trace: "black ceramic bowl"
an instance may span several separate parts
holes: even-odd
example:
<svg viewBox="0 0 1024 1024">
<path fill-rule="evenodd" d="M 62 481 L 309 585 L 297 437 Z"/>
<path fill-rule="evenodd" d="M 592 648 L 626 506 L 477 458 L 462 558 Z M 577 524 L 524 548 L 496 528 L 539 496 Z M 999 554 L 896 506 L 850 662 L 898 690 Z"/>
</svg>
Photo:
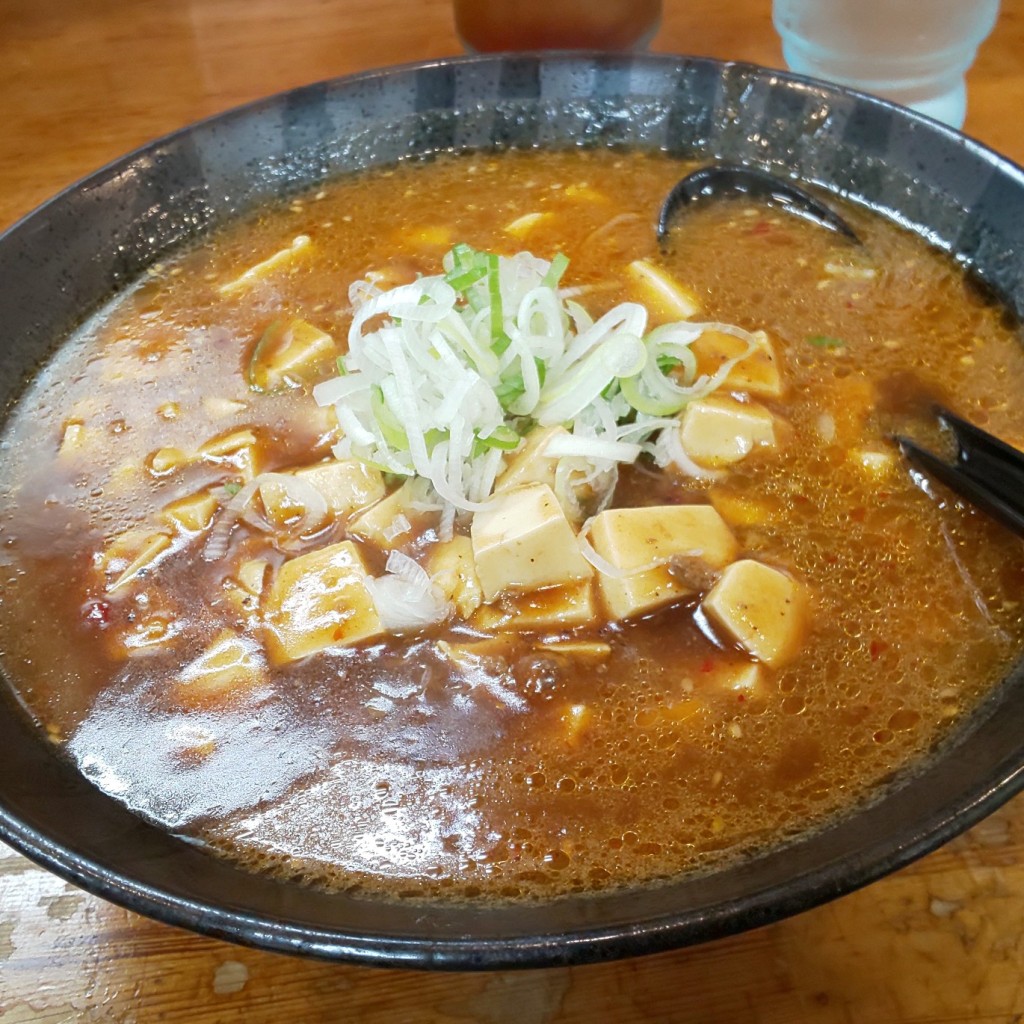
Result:
<svg viewBox="0 0 1024 1024">
<path fill-rule="evenodd" d="M 161 140 L 113 164 L 60 195 L 0 237 L 0 300 L 6 337 L 0 355 L 0 408 L 15 399 L 23 382 L 74 324 L 164 253 L 246 209 L 347 171 L 441 150 L 515 146 L 631 146 L 758 165 L 853 198 L 918 231 L 974 268 L 1019 316 L 1024 310 L 1024 176 L 1019 169 L 954 131 L 881 101 L 757 67 L 667 56 L 546 55 L 452 60 L 378 72 L 304 88 L 223 115 Z M 0 687 L 0 835 L 31 858 L 92 892 L 161 920 L 224 938 L 275 950 L 364 963 L 447 968 L 488 968 L 576 963 L 655 951 L 696 942 L 770 922 L 851 890 L 916 858 L 980 819 L 1024 786 L 1024 664 L 1020 662 L 989 700 L 929 762 L 898 781 L 870 805 L 795 843 L 728 868 L 653 888 L 507 907 L 413 906 L 324 893 L 247 874 L 142 820 L 94 787 L 42 739 L 7 687 Z"/>
</svg>

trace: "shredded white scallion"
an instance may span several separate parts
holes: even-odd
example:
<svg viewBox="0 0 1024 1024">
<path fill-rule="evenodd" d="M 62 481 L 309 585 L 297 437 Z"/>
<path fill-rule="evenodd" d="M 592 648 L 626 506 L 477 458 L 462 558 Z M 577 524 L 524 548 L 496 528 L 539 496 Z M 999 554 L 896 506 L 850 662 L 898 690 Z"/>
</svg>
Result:
<svg viewBox="0 0 1024 1024">
<path fill-rule="evenodd" d="M 690 401 L 722 385 L 735 360 L 723 365 L 712 377 L 699 377 L 690 344 L 711 328 L 746 340 L 750 352 L 756 342 L 748 332 L 728 324 L 677 323 L 647 333 L 648 312 L 639 304 L 625 301 L 595 320 L 572 296 L 579 291 L 558 288 L 567 261 L 561 256 L 550 263 L 525 252 L 506 258 L 457 244 L 444 258 L 445 273 L 383 291 L 372 281 L 355 282 L 348 291 L 354 311 L 346 355 L 338 362 L 343 375 L 316 386 L 313 396 L 321 406 L 334 406 L 344 437 L 335 448 L 337 458 L 353 457 L 393 474 L 427 479 L 440 504 L 449 530 L 456 512 L 475 512 L 489 499 L 503 466 L 503 458 L 534 425 L 564 425 L 571 431 L 551 451 L 552 456 L 573 462 L 560 481 L 589 480 L 600 497 L 619 464 L 632 462 L 643 452 L 658 452 L 669 462 L 673 446 L 660 437 L 678 430 L 678 421 L 670 418 Z M 575 496 L 565 495 L 570 505 L 579 506 Z"/>
<path fill-rule="evenodd" d="M 446 618 L 451 612 L 451 607 L 425 570 L 410 557 L 398 551 L 391 551 L 386 564 L 386 574 L 380 578 L 367 577 L 365 581 L 383 626 L 391 632 L 411 631 L 429 626 Z"/>
</svg>

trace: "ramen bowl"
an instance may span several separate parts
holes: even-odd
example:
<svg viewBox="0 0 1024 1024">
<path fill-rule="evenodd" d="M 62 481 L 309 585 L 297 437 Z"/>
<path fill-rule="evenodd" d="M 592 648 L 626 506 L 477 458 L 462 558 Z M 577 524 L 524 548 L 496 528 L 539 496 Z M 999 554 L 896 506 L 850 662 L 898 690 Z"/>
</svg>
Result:
<svg viewBox="0 0 1024 1024">
<path fill-rule="evenodd" d="M 864 205 L 951 253 L 1017 317 L 1024 311 L 1024 177 L 1013 165 L 954 131 L 877 99 L 762 68 L 681 57 L 552 54 L 457 59 L 375 72 L 302 88 L 213 118 L 149 145 L 65 191 L 0 237 L 0 296 L 9 338 L 0 355 L 0 379 L 6 407 L 70 329 L 168 253 L 246 212 L 348 172 L 453 150 L 598 146 L 660 151 L 703 162 L 751 164 Z M 927 760 L 900 774 L 865 803 L 806 835 L 709 871 L 643 886 L 529 902 L 400 901 L 327 891 L 248 872 L 132 812 L 94 785 L 41 734 L 9 687 L 0 688 L 0 836 L 32 859 L 91 892 L 159 920 L 232 941 L 293 954 L 373 964 L 454 969 L 486 969 L 590 962 L 684 946 L 767 923 L 850 891 L 906 864 L 978 821 L 1024 785 L 1024 749 L 1017 725 L 1024 713 L 1024 665 L 1019 662 Z"/>
</svg>

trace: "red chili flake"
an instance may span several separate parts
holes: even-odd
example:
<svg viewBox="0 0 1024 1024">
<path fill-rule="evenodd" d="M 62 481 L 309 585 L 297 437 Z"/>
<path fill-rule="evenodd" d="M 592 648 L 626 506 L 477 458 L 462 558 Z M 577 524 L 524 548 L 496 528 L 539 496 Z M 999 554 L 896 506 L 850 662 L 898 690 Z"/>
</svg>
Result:
<svg viewBox="0 0 1024 1024">
<path fill-rule="evenodd" d="M 872 661 L 877 661 L 880 656 L 889 648 L 889 644 L 885 642 L 877 640 L 872 640 L 870 647 L 870 656 Z"/>
<path fill-rule="evenodd" d="M 848 309 L 853 309 L 855 305 L 853 301 L 851 300 L 846 300 L 845 304 Z"/>
<path fill-rule="evenodd" d="M 741 693 L 737 695 L 737 698 L 739 702 L 744 702 L 746 699 L 746 695 Z"/>
<path fill-rule="evenodd" d="M 702 663 L 700 671 L 703 673 L 708 673 L 713 671 L 715 664 L 713 658 L 708 658 Z"/>
<path fill-rule="evenodd" d="M 764 235 L 770 233 L 772 229 L 771 224 L 767 221 L 761 220 L 750 230 L 749 235 Z"/>
<path fill-rule="evenodd" d="M 854 507 L 849 513 L 849 518 L 854 521 L 859 523 L 864 521 L 866 513 L 865 507 Z"/>
<path fill-rule="evenodd" d="M 883 502 L 889 500 L 891 496 L 890 492 L 881 491 L 877 493 L 877 499 Z"/>
<path fill-rule="evenodd" d="M 97 599 L 87 602 L 83 608 L 83 616 L 86 622 L 90 622 L 97 623 L 101 628 L 107 626 L 110 621 L 111 606 L 109 602 Z"/>
</svg>

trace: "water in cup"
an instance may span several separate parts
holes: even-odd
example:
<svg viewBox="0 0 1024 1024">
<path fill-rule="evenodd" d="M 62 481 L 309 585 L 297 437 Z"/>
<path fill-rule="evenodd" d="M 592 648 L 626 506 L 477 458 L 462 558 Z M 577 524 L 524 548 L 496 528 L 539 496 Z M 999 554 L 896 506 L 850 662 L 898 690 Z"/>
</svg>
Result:
<svg viewBox="0 0 1024 1024">
<path fill-rule="evenodd" d="M 784 57 L 789 68 L 799 73 L 830 80 L 885 97 L 960 128 L 966 113 L 965 73 L 973 61 L 979 45 L 994 28 L 1000 0 L 773 0 L 773 20 L 782 40 Z"/>
</svg>

